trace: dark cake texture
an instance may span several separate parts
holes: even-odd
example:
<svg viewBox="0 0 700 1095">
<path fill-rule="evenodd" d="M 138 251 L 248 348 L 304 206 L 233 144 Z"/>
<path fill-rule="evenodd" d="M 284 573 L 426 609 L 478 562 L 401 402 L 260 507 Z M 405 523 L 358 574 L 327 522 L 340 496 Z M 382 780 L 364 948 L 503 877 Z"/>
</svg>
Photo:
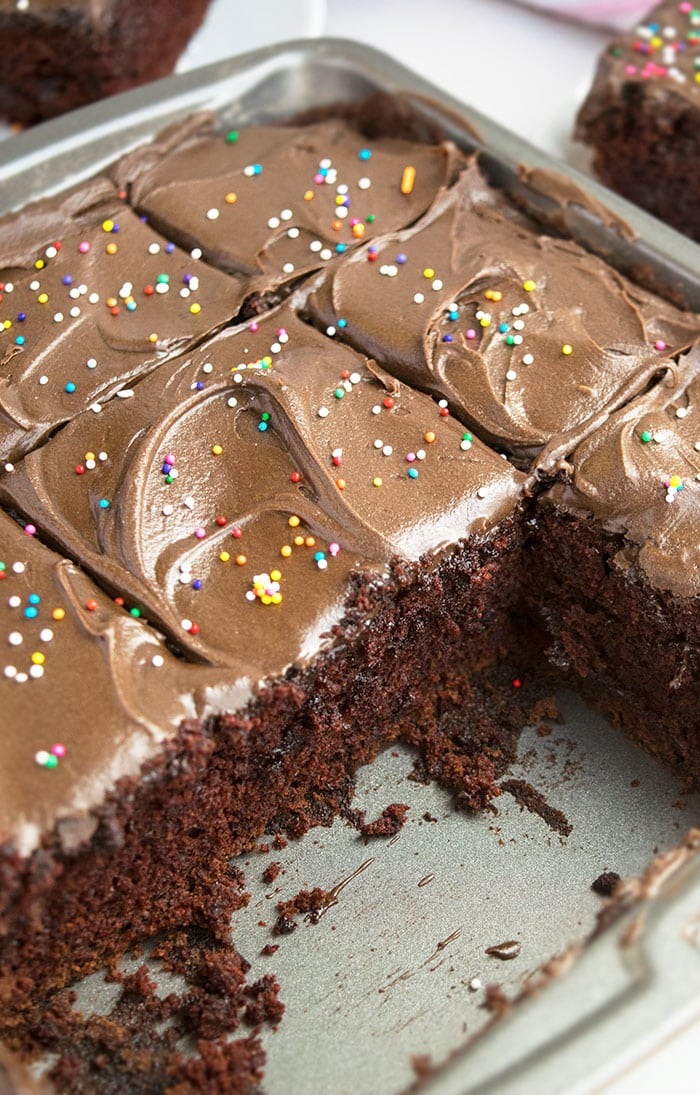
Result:
<svg viewBox="0 0 700 1095">
<path fill-rule="evenodd" d="M 607 185 L 692 238 L 700 239 L 700 9 L 685 0 L 666 0 L 653 8 L 636 28 L 612 41 L 601 57 L 594 81 L 577 119 L 576 137 L 593 149 L 595 170 Z"/>
<path fill-rule="evenodd" d="M 498 794 L 524 722 L 525 691 L 514 687 L 508 660 L 569 679 L 691 783 L 700 780 L 698 665 L 698 437 L 695 428 L 700 319 L 639 288 L 574 243 L 544 232 L 485 182 L 476 163 L 453 148 L 368 137 L 343 121 L 218 135 L 198 117 L 125 157 L 102 178 L 1 221 L 5 353 L 0 360 L 0 401 L 6 453 L 0 479 L 0 613 L 5 639 L 0 695 L 6 734 L 0 780 L 0 1030 L 14 1048 L 29 1049 L 18 1017 L 145 936 L 189 929 L 222 946 L 242 893 L 229 859 L 267 831 L 299 835 L 349 809 L 354 772 L 399 737 L 416 748 L 423 773 L 451 788 L 460 806 L 476 811 Z"/>
<path fill-rule="evenodd" d="M 0 38 L 4 44 L 0 58 L 0 115 L 11 122 L 28 126 L 170 73 L 189 40 L 201 23 L 210 0 L 152 0 L 146 5 L 127 0 L 29 0 L 0 0 Z"/>
</svg>

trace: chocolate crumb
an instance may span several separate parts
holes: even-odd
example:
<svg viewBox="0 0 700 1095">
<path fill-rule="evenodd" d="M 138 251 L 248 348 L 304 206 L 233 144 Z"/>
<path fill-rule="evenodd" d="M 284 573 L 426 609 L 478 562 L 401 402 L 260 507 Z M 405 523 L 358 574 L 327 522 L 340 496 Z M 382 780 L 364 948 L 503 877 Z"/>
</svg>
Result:
<svg viewBox="0 0 700 1095">
<path fill-rule="evenodd" d="M 270 884 L 276 880 L 281 870 L 281 864 L 274 861 L 267 865 L 262 874 L 262 879 L 265 884 Z"/>
<path fill-rule="evenodd" d="M 365 839 L 376 837 L 394 836 L 399 832 L 405 823 L 409 808 L 408 804 L 394 803 L 385 808 L 380 815 L 374 822 L 361 824 L 358 829 Z"/>
<path fill-rule="evenodd" d="M 602 896 L 611 896 L 622 877 L 618 873 L 611 871 L 604 871 L 596 878 L 591 885 L 591 890 L 596 893 Z"/>
<path fill-rule="evenodd" d="M 526 781 L 515 779 L 509 779 L 500 784 L 501 790 L 511 794 L 522 809 L 526 809 L 542 818 L 551 829 L 563 836 L 571 835 L 572 827 L 565 815 L 557 809 L 549 805 L 542 794 Z"/>
<path fill-rule="evenodd" d="M 263 946 L 260 952 L 260 956 L 270 956 L 277 952 L 279 948 L 280 944 L 274 944 L 268 943 Z"/>
<path fill-rule="evenodd" d="M 485 949 L 486 954 L 497 958 L 504 961 L 512 960 L 518 957 L 521 952 L 521 943 L 516 940 L 509 940 L 504 942 L 490 946 Z"/>
</svg>

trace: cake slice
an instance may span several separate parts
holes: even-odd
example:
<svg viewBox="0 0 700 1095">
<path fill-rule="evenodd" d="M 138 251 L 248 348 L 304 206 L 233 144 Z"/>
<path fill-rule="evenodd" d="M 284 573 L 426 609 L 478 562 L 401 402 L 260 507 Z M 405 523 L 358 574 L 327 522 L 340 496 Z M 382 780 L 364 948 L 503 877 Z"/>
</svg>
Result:
<svg viewBox="0 0 700 1095">
<path fill-rule="evenodd" d="M 592 148 L 594 169 L 605 184 L 691 237 L 700 241 L 700 80 L 700 11 L 694 3 L 667 0 L 652 7 L 646 17 L 627 34 L 620 33 L 606 48 L 599 61 L 593 83 L 578 114 L 575 137 Z"/>
<path fill-rule="evenodd" d="M 249 289 L 246 281 L 208 268 L 151 229 L 128 208 L 109 180 L 96 178 L 55 198 L 44 199 L 0 222 L 0 462 L 12 462 L 39 443 L 48 433 L 90 406 L 95 413 L 114 394 L 129 398 L 131 382 L 170 356 L 197 343 L 235 318 Z"/>
<path fill-rule="evenodd" d="M 700 352 L 696 349 L 651 390 L 620 410 L 573 452 L 571 479 L 543 494 L 539 506 L 537 548 L 542 566 L 533 618 L 541 621 L 552 663 L 567 673 L 591 700 L 649 751 L 670 765 L 691 784 L 700 774 L 700 623 L 697 616 L 700 593 Z"/>
<path fill-rule="evenodd" d="M 299 279 L 378 234 L 408 226 L 429 208 L 442 187 L 451 184 L 464 157 L 450 144 L 422 145 L 390 136 L 367 138 L 345 121 L 333 119 L 302 127 L 253 127 L 218 134 L 207 116 L 171 127 L 152 143 L 124 156 L 111 171 L 119 186 L 128 189 L 130 203 L 163 233 L 188 249 L 199 247 L 206 261 L 227 271 L 256 275 L 263 291 Z"/>
<path fill-rule="evenodd" d="M 491 445 L 510 454 L 518 464 L 551 471 L 573 446 L 667 366 L 669 358 L 697 338 L 700 320 L 637 287 L 604 262 L 571 241 L 544 235 L 523 220 L 483 179 L 474 160 L 455 186 L 441 197 L 418 225 L 369 244 L 322 277 L 305 310 L 310 320 L 379 362 L 403 381 L 446 401 L 461 421 Z"/>
</svg>

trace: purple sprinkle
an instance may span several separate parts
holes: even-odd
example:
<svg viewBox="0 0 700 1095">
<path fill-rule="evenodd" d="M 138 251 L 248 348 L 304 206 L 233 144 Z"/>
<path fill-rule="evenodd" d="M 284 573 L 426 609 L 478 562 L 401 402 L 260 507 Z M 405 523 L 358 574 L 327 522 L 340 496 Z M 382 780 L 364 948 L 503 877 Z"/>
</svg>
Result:
<svg viewBox="0 0 700 1095">
<path fill-rule="evenodd" d="M 453 341 L 453 336 L 450 334 L 447 334 L 443 335 L 442 341 L 446 343 L 452 343 Z"/>
<path fill-rule="evenodd" d="M 407 255 L 402 252 L 396 255 L 396 262 L 401 265 L 405 264 L 407 261 Z"/>
</svg>

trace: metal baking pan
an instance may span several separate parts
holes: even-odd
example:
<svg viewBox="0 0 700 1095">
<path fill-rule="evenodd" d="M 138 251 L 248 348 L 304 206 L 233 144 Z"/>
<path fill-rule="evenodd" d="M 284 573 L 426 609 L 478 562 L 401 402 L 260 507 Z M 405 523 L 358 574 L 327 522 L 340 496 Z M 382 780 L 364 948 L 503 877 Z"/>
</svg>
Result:
<svg viewBox="0 0 700 1095">
<path fill-rule="evenodd" d="M 280 981 L 287 1012 L 278 1030 L 265 1036 L 268 1057 L 265 1086 L 270 1095 L 399 1092 L 414 1084 L 419 1057 L 441 1066 L 424 1084 L 433 1095 L 472 1091 L 525 1092 L 590 1090 L 699 1013 L 700 947 L 693 923 L 700 912 L 700 862 L 690 856 L 671 879 L 578 954 L 572 969 L 495 1021 L 484 1007 L 485 985 L 499 984 L 511 999 L 536 982 L 541 964 L 589 937 L 602 901 L 589 887 L 602 870 L 637 875 L 657 853 L 675 845 L 700 815 L 700 795 L 680 799 L 676 780 L 568 693 L 558 697 L 562 720 L 524 733 L 513 775 L 530 781 L 573 827 L 565 838 L 504 793 L 495 810 L 474 818 L 455 811 L 446 792 L 410 781 L 411 757 L 405 749 L 392 749 L 359 775 L 356 803 L 370 818 L 395 800 L 410 804 L 408 820 L 397 840 L 364 842 L 340 821 L 272 854 L 285 868 L 272 889 L 259 880 L 267 860 L 259 855 L 241 861 L 253 899 L 233 922 L 237 947 L 252 963 L 251 976 L 274 971 Z M 553 219 L 611 261 L 700 310 L 700 248 L 565 165 L 560 164 L 371 48 L 340 40 L 316 39 L 271 47 L 150 85 L 37 127 L 0 144 L 0 213 L 76 182 L 171 122 L 201 108 L 215 110 L 224 125 L 269 122 L 318 104 L 356 100 L 377 89 L 405 92 L 464 148 L 480 147 L 489 177 L 547 220 Z M 339 900 L 315 926 L 303 922 L 272 957 L 260 958 L 277 902 L 312 886 L 339 887 Z M 579 187 L 581 198 L 562 211 L 537 187 L 523 182 L 519 164 L 563 173 Z M 115 990 L 95 974 L 80 986 L 79 1006 L 102 1010 Z M 520 943 L 520 955 L 504 962 L 484 952 L 507 939 Z M 616 216 L 597 216 L 595 203 L 602 203 Z M 619 230 L 619 218 L 634 231 Z"/>
</svg>

